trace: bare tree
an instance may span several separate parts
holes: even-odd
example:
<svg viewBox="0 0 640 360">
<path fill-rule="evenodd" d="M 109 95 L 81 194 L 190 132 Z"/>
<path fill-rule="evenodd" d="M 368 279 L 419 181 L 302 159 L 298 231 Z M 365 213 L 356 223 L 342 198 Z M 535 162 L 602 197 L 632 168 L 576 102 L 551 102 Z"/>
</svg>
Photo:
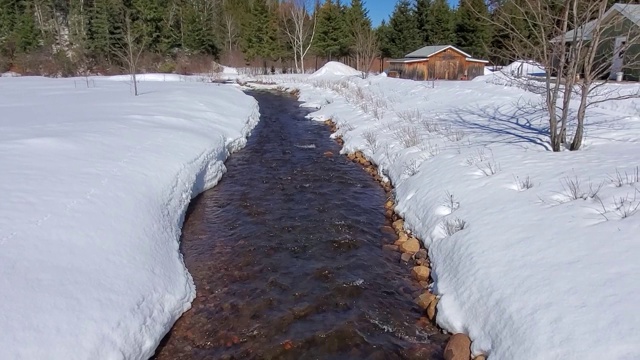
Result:
<svg viewBox="0 0 640 360">
<path fill-rule="evenodd" d="M 377 57 L 379 53 L 379 44 L 377 35 L 373 29 L 365 26 L 361 26 L 353 30 L 354 40 L 354 44 L 353 48 L 356 59 L 356 66 L 359 71 L 361 71 L 363 80 L 368 77 L 370 68 Z"/>
<path fill-rule="evenodd" d="M 282 24 L 289 43 L 293 49 L 296 72 L 305 73 L 304 63 L 304 59 L 311 47 L 315 36 L 317 22 L 317 18 L 316 14 L 309 14 L 309 8 L 312 7 L 309 0 L 287 0 L 282 3 L 281 8 Z"/>
<path fill-rule="evenodd" d="M 505 35 L 502 41 L 502 48 L 495 51 L 497 57 L 511 61 L 518 60 L 530 60 L 545 69 L 545 76 L 539 87 L 534 85 L 537 82 L 526 79 L 528 89 L 537 91 L 544 96 L 545 106 L 549 116 L 549 132 L 550 144 L 553 151 L 560 151 L 566 140 L 568 122 L 575 117 L 577 125 L 569 150 L 577 150 L 581 147 L 584 130 L 584 122 L 587 108 L 596 103 L 638 95 L 623 94 L 604 96 L 598 89 L 606 85 L 612 68 L 612 57 L 622 52 L 632 44 L 638 42 L 638 34 L 632 33 L 634 28 L 630 28 L 626 44 L 619 45 L 615 51 L 611 45 L 620 32 L 613 31 L 619 27 L 623 19 L 606 10 L 607 0 L 509 0 L 502 6 L 509 6 L 509 12 L 498 12 L 496 17 L 488 20 Z M 579 101 L 578 111 L 574 116 L 570 105 L 576 98 L 576 94 Z M 626 66 L 638 65 L 638 58 L 628 59 Z"/>
<path fill-rule="evenodd" d="M 127 71 L 131 75 L 134 91 L 134 96 L 138 96 L 137 79 L 136 80 L 137 67 L 140 57 L 144 49 L 144 37 L 134 29 L 129 11 L 127 9 L 124 14 L 123 35 L 117 47 L 113 47 L 113 51 L 126 67 Z"/>
</svg>

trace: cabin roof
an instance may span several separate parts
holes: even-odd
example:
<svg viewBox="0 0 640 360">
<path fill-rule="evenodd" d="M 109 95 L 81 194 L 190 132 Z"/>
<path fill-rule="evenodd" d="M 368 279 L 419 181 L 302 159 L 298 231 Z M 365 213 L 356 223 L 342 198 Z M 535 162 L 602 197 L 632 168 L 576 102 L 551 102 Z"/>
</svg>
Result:
<svg viewBox="0 0 640 360">
<path fill-rule="evenodd" d="M 428 61 L 428 58 L 417 58 L 413 57 L 415 58 L 407 58 L 391 59 L 387 60 L 387 62 L 396 63 L 408 63 L 417 62 Z"/>
<path fill-rule="evenodd" d="M 608 18 L 611 15 L 616 12 L 622 15 L 640 27 L 640 4 L 634 4 L 616 3 L 601 17 L 603 18 L 590 21 L 575 29 L 566 32 L 564 36 L 559 36 L 553 39 L 552 42 L 559 42 L 563 40 L 566 42 L 571 42 L 575 39 L 590 40 L 592 35 L 591 33 L 600 20 Z"/>
<path fill-rule="evenodd" d="M 427 58 L 450 48 L 462 54 L 466 57 L 471 58 L 471 55 L 466 53 L 459 49 L 451 45 L 429 45 L 431 46 L 426 46 L 415 51 L 405 55 L 405 58 L 414 58 L 419 57 L 423 58 L 425 57 Z"/>
</svg>

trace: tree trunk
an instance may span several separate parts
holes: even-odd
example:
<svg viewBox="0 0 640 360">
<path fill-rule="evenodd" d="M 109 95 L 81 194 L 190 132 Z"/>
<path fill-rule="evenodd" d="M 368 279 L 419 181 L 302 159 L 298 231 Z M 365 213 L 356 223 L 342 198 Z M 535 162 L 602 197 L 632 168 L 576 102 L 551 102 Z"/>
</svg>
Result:
<svg viewBox="0 0 640 360">
<path fill-rule="evenodd" d="M 580 103 L 577 114 L 577 118 L 578 122 L 577 126 L 572 143 L 569 150 L 574 151 L 579 150 L 582 144 L 583 137 L 584 131 L 584 122 L 585 118 L 588 99 L 589 89 L 585 89 L 583 86 L 581 93 Z"/>
</svg>

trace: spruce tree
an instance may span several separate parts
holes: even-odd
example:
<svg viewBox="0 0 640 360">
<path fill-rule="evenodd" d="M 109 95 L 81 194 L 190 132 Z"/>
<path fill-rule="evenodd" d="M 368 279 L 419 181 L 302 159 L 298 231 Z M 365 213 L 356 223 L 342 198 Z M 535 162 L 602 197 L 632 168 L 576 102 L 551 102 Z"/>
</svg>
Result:
<svg viewBox="0 0 640 360">
<path fill-rule="evenodd" d="M 355 34 L 359 32 L 371 30 L 371 21 L 368 15 L 368 10 L 364 9 L 364 4 L 362 0 L 351 0 L 351 4 L 344 12 L 344 21 L 343 23 L 346 42 L 343 46 L 344 52 L 350 53 L 350 52 L 355 44 Z"/>
<path fill-rule="evenodd" d="M 34 16 L 34 11 L 33 4 L 29 1 L 23 1 L 20 7 L 21 11 L 16 22 L 15 34 L 16 44 L 16 50 L 25 53 L 35 49 L 40 45 L 42 40 L 41 35 L 41 31 L 37 28 Z"/>
<path fill-rule="evenodd" d="M 455 40 L 453 12 L 446 0 L 433 0 L 429 8 L 429 14 L 426 20 L 427 37 L 430 45 L 445 45 L 452 44 Z"/>
<path fill-rule="evenodd" d="M 389 22 L 388 32 L 386 32 L 388 49 L 391 57 L 401 57 L 410 52 L 414 51 L 422 45 L 422 40 L 418 28 L 416 16 L 410 4 L 409 0 L 400 0 L 396 5 Z"/>
<path fill-rule="evenodd" d="M 266 60 L 273 58 L 277 50 L 277 33 L 276 20 L 273 14 L 267 5 L 265 0 L 255 0 L 252 7 L 248 21 L 244 30 L 244 50 L 246 59 L 250 61 L 258 57 L 263 59 L 266 73 Z"/>
<path fill-rule="evenodd" d="M 456 44 L 465 51 L 477 57 L 482 58 L 487 57 L 487 49 L 491 41 L 491 25 L 488 19 L 488 10 L 484 0 L 461 0 L 457 13 L 456 25 L 455 29 L 457 38 Z"/>
<path fill-rule="evenodd" d="M 423 44 L 427 45 L 431 44 L 431 40 L 429 38 L 429 25 L 428 21 L 430 13 L 430 0 L 417 0 L 416 3 L 415 12 L 417 27 L 421 40 Z"/>
<path fill-rule="evenodd" d="M 344 48 L 344 45 L 347 34 L 345 33 L 346 27 L 342 11 L 339 4 L 335 3 L 331 0 L 325 0 L 318 10 L 318 19 L 315 38 L 313 47 L 316 54 L 332 59 L 341 56 Z"/>
</svg>

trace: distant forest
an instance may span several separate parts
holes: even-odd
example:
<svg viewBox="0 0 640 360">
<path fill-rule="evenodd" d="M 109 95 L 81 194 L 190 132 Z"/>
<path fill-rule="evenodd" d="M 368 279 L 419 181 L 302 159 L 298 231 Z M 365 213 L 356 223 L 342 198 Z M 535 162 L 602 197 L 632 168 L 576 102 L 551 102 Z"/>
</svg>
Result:
<svg viewBox="0 0 640 360">
<path fill-rule="evenodd" d="M 274 66 L 285 72 L 308 70 L 328 60 L 340 60 L 358 67 L 366 66 L 358 62 L 362 46 L 359 34 L 368 31 L 375 35 L 376 56 L 384 58 L 399 57 L 424 45 L 453 44 L 476 57 L 500 61 L 491 55 L 501 47 L 503 35 L 493 19 L 508 19 L 509 7 L 519 0 L 461 0 L 458 8 L 451 8 L 446 0 L 399 0 L 388 20 L 374 29 L 362 0 L 352 0 L 348 3 L 337 0 L 312 1 L 306 0 L 0 0 L 0 72 L 12 70 L 20 73 L 53 76 L 70 76 L 84 74 L 110 74 L 126 72 L 122 52 L 133 46 L 137 49 L 137 69 L 141 72 L 193 73 L 210 71 L 213 59 L 230 66 L 266 69 Z M 303 9 L 304 19 L 295 19 L 293 9 Z M 292 33 L 298 25 L 304 28 L 298 40 Z M 306 67 L 296 65 L 301 56 Z M 525 23 L 521 31 L 527 31 Z"/>
</svg>

